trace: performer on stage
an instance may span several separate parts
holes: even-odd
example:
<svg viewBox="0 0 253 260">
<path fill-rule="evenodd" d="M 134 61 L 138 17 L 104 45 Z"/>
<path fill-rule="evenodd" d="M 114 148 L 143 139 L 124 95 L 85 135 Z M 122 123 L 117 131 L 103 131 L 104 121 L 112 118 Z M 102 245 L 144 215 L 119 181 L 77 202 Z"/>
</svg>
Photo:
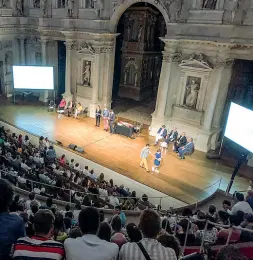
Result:
<svg viewBox="0 0 253 260">
<path fill-rule="evenodd" d="M 109 117 L 109 110 L 105 107 L 102 114 L 104 123 L 104 130 L 107 131 L 108 131 L 108 127 L 109 127 L 108 123 Z"/>
<path fill-rule="evenodd" d="M 100 106 L 98 104 L 96 111 L 96 116 L 95 114 L 96 118 L 96 127 L 99 127 L 100 125 L 100 121 L 102 113 Z"/>
<path fill-rule="evenodd" d="M 68 117 L 70 117 L 72 113 L 73 106 L 73 102 L 71 101 L 69 101 L 67 105 L 67 111 Z"/>
<path fill-rule="evenodd" d="M 178 150 L 179 154 L 177 155 L 181 158 L 179 159 L 185 159 L 184 155 L 186 154 L 184 153 L 189 153 L 191 154 L 194 150 L 194 145 L 193 140 L 192 138 L 188 138 L 187 140 L 187 144 L 184 146 L 179 148 Z"/>
<path fill-rule="evenodd" d="M 162 150 L 158 149 L 155 155 L 154 164 L 153 168 L 152 166 L 152 171 L 158 173 L 159 173 L 159 169 L 161 162 L 162 156 L 161 151 Z"/>
<path fill-rule="evenodd" d="M 114 134 L 114 126 L 115 120 L 116 118 L 113 110 L 110 110 L 109 117 L 109 123 L 110 129 L 110 133 Z"/>
<path fill-rule="evenodd" d="M 157 145 L 159 141 L 159 140 L 164 139 L 167 135 L 167 131 L 165 127 L 165 125 L 163 125 L 158 131 L 156 135 L 156 140 L 155 145 Z"/>
<path fill-rule="evenodd" d="M 170 142 L 175 142 L 173 141 L 177 140 L 178 136 L 178 133 L 177 128 L 173 128 L 173 130 L 169 133 L 168 137 Z"/>
<path fill-rule="evenodd" d="M 173 151 L 178 152 L 178 150 L 179 148 L 184 146 L 187 142 L 186 134 L 184 131 L 181 136 L 180 134 L 180 136 L 177 141 L 174 142 Z"/>
<path fill-rule="evenodd" d="M 141 159 L 140 166 L 142 169 L 143 167 L 143 165 L 148 173 L 149 171 L 147 160 L 149 154 L 151 154 L 150 150 L 150 146 L 151 145 L 147 144 L 146 145 L 142 150 L 140 154 Z"/>
</svg>

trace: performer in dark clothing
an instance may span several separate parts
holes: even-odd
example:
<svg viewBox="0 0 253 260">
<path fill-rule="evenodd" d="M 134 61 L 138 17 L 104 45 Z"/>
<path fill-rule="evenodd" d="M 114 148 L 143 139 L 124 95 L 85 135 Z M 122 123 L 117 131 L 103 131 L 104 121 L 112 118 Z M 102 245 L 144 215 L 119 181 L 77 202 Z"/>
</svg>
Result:
<svg viewBox="0 0 253 260">
<path fill-rule="evenodd" d="M 184 146 L 185 144 L 186 146 L 187 141 L 186 134 L 184 131 L 181 136 L 180 134 L 180 136 L 177 141 L 174 142 L 174 146 L 173 149 L 175 152 L 179 152 L 178 151 L 179 148 Z"/>
<path fill-rule="evenodd" d="M 100 125 L 100 121 L 102 113 L 100 106 L 98 104 L 96 111 L 96 126 L 99 127 Z"/>
</svg>

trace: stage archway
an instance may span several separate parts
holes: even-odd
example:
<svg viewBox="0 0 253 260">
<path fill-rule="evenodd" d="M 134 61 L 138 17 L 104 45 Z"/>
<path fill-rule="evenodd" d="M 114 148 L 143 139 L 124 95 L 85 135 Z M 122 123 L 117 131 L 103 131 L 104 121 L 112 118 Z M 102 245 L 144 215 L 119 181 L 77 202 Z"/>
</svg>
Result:
<svg viewBox="0 0 253 260">
<path fill-rule="evenodd" d="M 147 3 L 152 5 L 159 10 L 161 14 L 162 14 L 166 24 L 167 33 L 168 31 L 168 27 L 170 19 L 169 16 L 168 12 L 166 10 L 165 6 L 157 0 L 146 0 L 141 2 L 136 0 L 130 0 L 125 3 L 120 4 L 115 10 L 112 16 L 111 16 L 109 28 L 111 30 L 109 31 L 113 33 L 117 32 L 117 27 L 121 17 L 128 8 L 137 3 Z"/>
<path fill-rule="evenodd" d="M 128 111 L 134 109 L 141 110 L 145 115 L 145 119 L 149 120 L 149 124 L 151 124 L 151 114 L 154 112 L 158 89 L 162 62 L 162 52 L 164 49 L 164 43 L 159 39 L 165 37 L 167 33 L 167 25 L 162 13 L 154 4 L 152 0 L 145 2 L 138 2 L 131 5 L 128 3 L 118 11 L 117 18 L 114 17 L 117 27 L 116 32 L 119 36 L 117 37 L 115 57 L 114 78 L 112 97 L 113 101 L 112 105 L 120 117 L 131 119 L 134 121 L 139 121 L 138 118 L 130 118 L 132 114 L 141 114 L 137 111 Z M 152 2 L 153 4 L 147 3 Z M 144 115 L 139 116 L 143 117 Z"/>
</svg>

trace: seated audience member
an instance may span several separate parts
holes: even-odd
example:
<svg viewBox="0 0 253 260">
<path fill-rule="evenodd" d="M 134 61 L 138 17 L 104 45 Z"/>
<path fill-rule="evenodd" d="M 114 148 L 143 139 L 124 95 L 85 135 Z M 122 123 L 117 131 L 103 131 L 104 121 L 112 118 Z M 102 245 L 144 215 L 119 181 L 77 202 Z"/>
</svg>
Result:
<svg viewBox="0 0 253 260">
<path fill-rule="evenodd" d="M 34 219 L 34 227 L 35 235 L 30 238 L 28 237 L 20 238 L 15 245 L 14 250 L 13 259 L 16 260 L 20 259 L 24 260 L 35 259 L 39 259 L 58 260 L 63 259 L 64 255 L 64 248 L 62 244 L 51 239 L 54 227 L 54 217 L 53 213 L 49 210 L 40 210 L 35 214 Z"/>
<path fill-rule="evenodd" d="M 99 228 L 99 229 L 97 234 L 99 238 L 108 242 L 110 242 L 111 236 L 111 229 L 110 225 L 106 222 L 101 222 Z"/>
<path fill-rule="evenodd" d="M 148 200 L 148 196 L 145 194 L 142 195 L 142 200 L 140 202 L 140 209 L 151 208 L 152 206 L 150 202 Z"/>
<path fill-rule="evenodd" d="M 243 256 L 243 255 L 240 251 L 240 250 L 231 245 L 228 245 L 224 247 L 220 249 L 220 250 L 216 256 L 216 260 L 247 260 L 247 257 Z"/>
<path fill-rule="evenodd" d="M 229 225 L 229 215 L 230 217 L 229 213 L 225 212 L 227 211 L 219 210 L 218 213 L 218 217 L 217 215 L 218 219 L 218 223 L 222 225 Z"/>
<path fill-rule="evenodd" d="M 222 203 L 222 205 L 223 209 L 227 212 L 231 210 L 232 206 L 231 208 L 231 202 L 227 200 L 224 200 Z"/>
<path fill-rule="evenodd" d="M 78 103 L 76 108 L 75 111 L 74 117 L 77 118 L 80 113 L 82 112 L 83 108 L 81 104 L 82 103 Z"/>
<path fill-rule="evenodd" d="M 168 218 L 164 218 L 166 219 L 161 220 L 162 224 L 162 229 L 160 233 L 161 235 L 161 233 L 165 234 L 163 233 L 172 234 L 172 229 L 171 231 L 170 223 Z"/>
<path fill-rule="evenodd" d="M 167 135 L 167 131 L 165 127 L 165 125 L 163 125 L 158 131 L 156 135 L 156 139 L 155 144 L 158 144 L 159 140 L 164 139 L 165 139 L 165 138 Z"/>
<path fill-rule="evenodd" d="M 184 131 L 179 137 L 177 140 L 176 142 L 175 140 L 173 147 L 173 151 L 178 152 L 178 149 L 181 147 L 185 146 L 187 142 L 186 134 Z"/>
<path fill-rule="evenodd" d="M 57 211 L 55 215 L 54 228 L 54 240 L 58 241 L 59 242 L 63 243 L 64 241 L 68 236 L 66 230 L 65 224 L 64 223 L 64 219 L 63 215 L 58 212 Z"/>
<path fill-rule="evenodd" d="M 179 229 L 176 235 L 176 236 L 179 240 L 182 247 L 183 246 L 185 242 L 185 239 L 187 231 L 187 226 L 189 231 L 190 230 L 192 229 L 192 225 L 191 221 L 190 224 L 188 219 L 183 219 L 179 222 L 179 227 L 180 225 L 181 229 Z M 195 235 L 190 232 L 189 233 L 187 237 L 186 245 L 189 246 L 190 246 L 195 244 Z M 189 228 L 188 226 L 189 223 Z"/>
<path fill-rule="evenodd" d="M 233 215 L 234 215 L 239 211 L 241 211 L 245 213 L 246 214 L 253 214 L 252 208 L 250 207 L 249 203 L 244 200 L 244 195 L 242 193 L 236 192 L 235 197 L 238 202 L 232 207 L 231 211 L 229 211 L 227 212 Z"/>
<path fill-rule="evenodd" d="M 126 229 L 127 235 L 129 242 L 133 242 L 137 243 L 138 242 L 142 239 L 142 235 L 140 231 L 137 226 L 133 223 L 130 223 L 126 225 Z"/>
<path fill-rule="evenodd" d="M 31 202 L 35 201 L 40 207 L 40 203 L 35 199 L 36 195 L 35 192 L 30 192 L 28 196 L 30 198 L 25 202 L 25 206 L 26 210 L 32 209 L 30 207 Z"/>
<path fill-rule="evenodd" d="M 80 202 L 77 202 L 75 205 L 75 210 L 74 208 L 73 215 L 74 219 L 76 222 L 77 224 L 78 222 L 78 218 L 81 211 L 81 206 Z"/>
<path fill-rule="evenodd" d="M 80 167 L 79 163 L 76 163 L 74 167 L 74 170 L 79 171 L 80 171 Z"/>
<path fill-rule="evenodd" d="M 24 144 L 25 146 L 29 146 L 30 142 L 29 137 L 26 135 L 24 139 L 23 145 Z"/>
<path fill-rule="evenodd" d="M 122 212 L 121 207 L 122 206 L 116 206 L 115 209 L 115 214 L 119 216 L 121 220 L 122 227 L 125 227 L 126 221 L 126 217 L 124 212 Z"/>
<path fill-rule="evenodd" d="M 113 192 L 112 195 L 109 196 L 109 204 L 111 204 L 115 209 L 116 206 L 120 206 L 120 204 L 119 200 L 117 196 L 117 193 L 115 192 Z"/>
<path fill-rule="evenodd" d="M 224 243 L 226 243 L 227 240 L 229 236 L 230 229 L 221 229 L 218 234 L 218 240 Z M 240 241 L 241 231 L 242 230 L 234 229 L 233 228 L 232 233 L 230 238 L 230 242 L 236 242 Z M 230 225 L 235 226 L 240 226 L 241 222 L 240 218 L 236 215 L 232 215 L 229 217 L 230 223 Z"/>
<path fill-rule="evenodd" d="M 50 146 L 50 142 L 47 136 L 43 141 L 46 148 L 48 149 L 51 145 Z"/>
<path fill-rule="evenodd" d="M 123 244 L 124 244 L 128 241 L 127 240 L 121 229 L 122 229 L 122 225 L 120 217 L 117 215 L 116 215 L 112 218 L 111 225 L 112 229 L 111 242 L 115 243 L 116 244 L 121 248 Z"/>
<path fill-rule="evenodd" d="M 179 148 L 178 149 L 179 156 L 181 159 L 185 159 L 185 156 L 183 156 L 187 153 L 191 153 L 190 154 L 194 151 L 194 145 L 193 140 L 192 138 L 188 138 L 187 140 L 187 144 Z"/>
<path fill-rule="evenodd" d="M 247 194 L 246 201 L 250 206 L 252 209 L 253 211 L 253 191 L 248 191 Z"/>
<path fill-rule="evenodd" d="M 69 238 L 75 239 L 78 238 L 82 237 L 82 233 L 80 228 L 78 227 L 74 227 L 76 228 L 72 228 L 69 233 Z"/>
<path fill-rule="evenodd" d="M 82 232 L 83 236 L 75 239 L 69 238 L 65 240 L 64 245 L 67 260 L 84 260 L 88 259 L 97 260 L 116 260 L 118 256 L 118 252 L 119 250 L 117 245 L 103 240 L 96 236 L 99 226 L 100 222 L 99 217 L 99 213 L 97 209 L 92 207 L 87 207 L 80 212 L 79 217 L 79 225 Z"/>
<path fill-rule="evenodd" d="M 63 154 L 59 160 L 59 162 L 61 166 L 65 166 L 66 165 L 66 161 L 65 154 Z"/>
<path fill-rule="evenodd" d="M 208 209 L 208 211 L 207 216 L 210 217 L 214 218 L 215 222 L 217 220 L 218 216 L 217 217 L 216 207 L 212 204 L 211 204 Z"/>
<path fill-rule="evenodd" d="M 10 214 L 9 212 L 9 208 L 12 202 L 13 192 L 13 191 L 10 185 L 5 181 L 1 179 L 0 180 L 0 259 L 8 260 L 12 245 L 16 242 L 18 238 L 26 236 L 25 235 L 25 224 L 22 218 L 19 216 L 15 214 Z"/>
<path fill-rule="evenodd" d="M 83 173 L 87 176 L 89 176 L 90 172 L 89 171 L 88 166 L 85 166 L 84 171 L 83 169 Z"/>
<path fill-rule="evenodd" d="M 200 230 L 196 231 L 196 238 L 200 240 L 202 243 L 203 239 L 205 243 L 206 242 L 210 244 L 214 244 L 216 242 L 218 234 L 218 231 L 213 224 L 209 223 L 208 223 L 206 232 L 205 230 Z M 209 221 L 213 222 L 215 221 L 212 217 L 208 218 Z"/>
<path fill-rule="evenodd" d="M 70 168 L 73 169 L 75 165 L 74 160 L 75 159 L 71 159 L 71 161 L 69 165 Z"/>
<path fill-rule="evenodd" d="M 88 176 L 92 179 L 95 180 L 97 179 L 97 177 L 95 173 L 94 174 L 94 170 L 91 170 Z"/>
<path fill-rule="evenodd" d="M 50 146 L 46 153 L 46 157 L 49 162 L 54 162 L 56 158 L 56 154 L 54 149 L 53 146 Z"/>
<path fill-rule="evenodd" d="M 63 97 L 61 101 L 60 100 L 59 108 L 59 112 L 62 113 L 63 113 L 66 105 L 66 101 Z"/>
<path fill-rule="evenodd" d="M 173 249 L 175 252 L 177 258 L 179 258 L 179 257 L 181 253 L 181 249 L 180 244 L 178 239 L 172 235 L 166 234 L 162 234 L 157 237 L 157 241 L 161 243 L 164 247 Z"/>
<path fill-rule="evenodd" d="M 142 250 L 146 251 L 146 254 L 152 259 L 175 260 L 177 259 L 176 255 L 174 250 L 170 248 L 166 248 L 159 243 L 156 239 L 160 231 L 160 218 L 158 214 L 154 211 L 150 209 L 145 209 L 142 213 L 140 217 L 140 221 L 139 226 L 141 231 L 143 235 L 143 239 L 138 243 L 127 243 L 123 245 L 120 251 L 119 256 L 119 260 L 127 260 L 134 259 L 143 260 L 148 259 L 144 255 Z M 129 252 L 132 252 L 130 257 Z"/>
</svg>

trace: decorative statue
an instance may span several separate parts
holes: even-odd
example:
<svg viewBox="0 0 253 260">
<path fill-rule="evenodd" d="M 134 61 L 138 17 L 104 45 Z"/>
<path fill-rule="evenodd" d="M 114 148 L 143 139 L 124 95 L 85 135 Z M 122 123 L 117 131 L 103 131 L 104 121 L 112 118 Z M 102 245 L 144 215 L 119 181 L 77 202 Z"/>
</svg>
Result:
<svg viewBox="0 0 253 260">
<path fill-rule="evenodd" d="M 40 0 L 33 0 L 33 7 L 36 8 L 40 8 Z"/>
<path fill-rule="evenodd" d="M 137 71 L 134 76 L 134 86 L 137 86 L 138 76 Z"/>
<path fill-rule="evenodd" d="M 171 22 L 175 22 L 179 21 L 179 20 L 181 13 L 184 2 L 184 0 L 165 0 L 164 3 L 168 10 L 169 11 L 170 19 Z"/>
<path fill-rule="evenodd" d="M 5 67 L 6 69 L 5 74 L 8 74 L 12 72 L 13 58 L 12 52 L 10 51 L 9 51 L 5 53 Z"/>
<path fill-rule="evenodd" d="M 41 5 L 40 3 L 41 6 L 40 7 L 42 11 L 42 15 L 43 17 L 47 17 L 47 0 L 41 0 Z"/>
<path fill-rule="evenodd" d="M 16 4 L 16 8 L 17 16 L 23 16 L 24 15 L 23 12 L 23 3 L 24 5 L 23 0 L 17 0 Z"/>
<path fill-rule="evenodd" d="M 67 2 L 68 12 L 68 16 L 71 17 L 73 16 L 74 2 L 74 0 L 68 0 Z"/>
<path fill-rule="evenodd" d="M 217 0 L 203 0 L 203 8 L 208 9 L 215 9 L 216 7 Z"/>
<path fill-rule="evenodd" d="M 104 0 L 96 0 L 95 2 L 95 6 L 96 12 L 99 18 L 100 16 L 101 18 L 101 13 L 104 9 Z"/>
<path fill-rule="evenodd" d="M 91 72 L 91 62 L 89 61 L 85 61 L 84 64 L 85 64 L 83 72 L 83 84 L 89 86 L 90 86 Z"/>
<path fill-rule="evenodd" d="M 188 107 L 195 109 L 197 104 L 198 95 L 200 87 L 198 83 L 197 83 L 195 79 L 192 79 L 190 84 L 186 87 L 185 104 Z"/>
<path fill-rule="evenodd" d="M 142 36 L 143 28 L 144 27 L 140 26 L 138 34 L 138 42 L 141 42 Z"/>
</svg>

